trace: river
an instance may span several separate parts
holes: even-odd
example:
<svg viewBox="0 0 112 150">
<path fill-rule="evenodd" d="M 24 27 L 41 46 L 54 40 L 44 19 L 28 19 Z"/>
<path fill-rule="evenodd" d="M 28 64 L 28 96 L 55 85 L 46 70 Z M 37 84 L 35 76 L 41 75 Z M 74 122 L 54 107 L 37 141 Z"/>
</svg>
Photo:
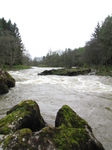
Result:
<svg viewBox="0 0 112 150">
<path fill-rule="evenodd" d="M 40 108 L 41 113 L 45 120 L 50 126 L 54 126 L 55 120 L 56 115 L 58 110 L 65 104 L 69 105 L 75 112 L 87 121 L 92 128 L 95 136 L 103 145 L 106 150 L 112 150 L 112 77 L 107 77 L 91 75 L 68 77 L 66 76 L 54 76 L 56 75 L 50 76 L 51 75 L 45 76 L 39 76 L 38 73 L 39 73 L 46 69 L 52 69 L 50 68 L 42 68 L 32 67 L 31 69 L 16 71 L 9 71 L 9 72 L 16 80 L 16 85 L 15 87 L 10 89 L 9 93 L 4 95 L 0 96 L 0 118 L 4 117 L 7 110 L 8 110 L 13 106 L 17 104 L 21 101 L 30 99 L 35 100 L 38 104 Z"/>
</svg>

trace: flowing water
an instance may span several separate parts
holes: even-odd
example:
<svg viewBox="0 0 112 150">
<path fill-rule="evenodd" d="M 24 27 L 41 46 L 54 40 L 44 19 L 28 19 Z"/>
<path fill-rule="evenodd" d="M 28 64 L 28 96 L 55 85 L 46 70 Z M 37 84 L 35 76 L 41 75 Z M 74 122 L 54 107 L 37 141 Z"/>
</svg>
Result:
<svg viewBox="0 0 112 150">
<path fill-rule="evenodd" d="M 26 100 L 31 99 L 36 101 L 39 105 L 41 113 L 45 120 L 50 126 L 54 126 L 55 122 L 55 118 L 58 110 L 65 104 L 69 105 L 75 112 L 87 121 L 92 128 L 95 136 L 103 145 L 106 150 L 112 150 L 112 77 L 105 77 L 90 75 L 69 77 L 65 76 L 54 76 L 56 75 L 50 76 L 42 76 L 36 75 L 46 69 L 52 69 L 50 68 L 42 68 L 32 67 L 32 69 L 16 71 L 12 71 L 8 72 L 16 79 L 16 87 L 10 89 L 9 93 L 5 95 L 0 96 L 0 119 L 5 116 L 6 111 L 23 100 Z"/>
</svg>

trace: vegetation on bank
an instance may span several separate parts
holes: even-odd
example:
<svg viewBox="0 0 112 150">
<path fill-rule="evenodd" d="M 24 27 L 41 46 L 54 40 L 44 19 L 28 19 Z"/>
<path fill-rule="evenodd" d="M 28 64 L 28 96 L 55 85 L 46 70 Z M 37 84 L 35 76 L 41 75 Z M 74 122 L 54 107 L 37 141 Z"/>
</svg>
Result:
<svg viewBox="0 0 112 150">
<path fill-rule="evenodd" d="M 111 76 L 112 78 L 112 66 L 107 66 L 101 65 L 103 66 L 93 66 L 92 68 L 96 70 L 96 75 L 103 76 Z"/>
<path fill-rule="evenodd" d="M 11 68 L 7 65 L 3 66 L 0 68 L 3 70 L 16 70 L 29 69 L 31 68 L 31 66 L 25 65 L 13 65 Z"/>
<path fill-rule="evenodd" d="M 28 69 L 32 68 L 30 67 L 32 66 L 22 65 L 15 65 L 10 69 L 15 70 Z"/>
</svg>

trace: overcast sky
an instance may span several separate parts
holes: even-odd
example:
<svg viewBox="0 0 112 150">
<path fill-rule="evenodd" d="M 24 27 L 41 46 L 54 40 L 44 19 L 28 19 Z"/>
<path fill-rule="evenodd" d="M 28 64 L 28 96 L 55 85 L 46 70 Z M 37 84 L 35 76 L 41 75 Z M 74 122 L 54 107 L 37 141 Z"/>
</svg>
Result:
<svg viewBox="0 0 112 150">
<path fill-rule="evenodd" d="M 19 30 L 21 37 L 26 49 L 28 50 L 32 57 L 38 57 L 45 56 L 49 50 L 55 51 L 56 50 L 64 50 L 65 48 L 69 48 L 73 49 L 84 46 L 86 42 L 90 39 L 91 35 L 94 31 L 94 29 L 96 26 L 98 22 L 102 22 L 107 16 L 112 14 L 112 0 L 0 0 L 0 6 L 1 4 L 0 13 L 0 18 L 4 17 L 7 20 L 11 19 L 12 23 L 16 23 L 19 29 Z"/>
</svg>

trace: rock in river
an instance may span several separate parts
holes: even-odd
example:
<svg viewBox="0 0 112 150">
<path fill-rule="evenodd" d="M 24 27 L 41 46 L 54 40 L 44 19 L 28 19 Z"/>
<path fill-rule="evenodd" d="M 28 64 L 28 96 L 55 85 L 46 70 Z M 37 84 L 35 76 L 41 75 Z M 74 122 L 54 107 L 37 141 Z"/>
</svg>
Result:
<svg viewBox="0 0 112 150">
<path fill-rule="evenodd" d="M 2 148 L 5 150 L 11 149 L 12 150 L 18 149 L 19 150 L 71 150 L 104 150 L 103 146 L 102 145 L 94 136 L 91 128 L 86 121 L 76 114 L 69 106 L 65 105 L 60 108 L 57 114 L 55 121 L 55 127 L 45 127 L 45 122 L 41 116 L 39 112 L 39 108 L 37 104 L 33 101 L 29 100 L 31 101 L 24 101 L 14 107 L 9 111 L 7 116 L 13 114 L 12 115 L 12 119 L 14 116 L 15 120 L 13 119 L 8 123 L 4 121 L 6 120 L 1 119 L 0 123 L 0 134 L 7 134 L 1 131 L 6 129 L 8 125 L 15 125 L 16 129 L 14 128 L 13 128 L 7 132 L 8 135 L 2 139 L 0 143 Z M 16 113 L 17 110 L 17 115 L 20 114 L 19 117 L 23 118 L 22 122 L 15 118 L 17 117 L 12 113 Z M 39 127 L 37 130 L 37 125 L 33 125 L 36 123 L 34 122 L 41 122 L 39 123 Z M 29 111 L 34 110 L 32 116 L 29 112 Z M 4 125 L 8 124 L 5 127 L 5 129 L 3 129 L 3 123 Z M 28 118 L 28 122 L 24 121 L 24 119 Z M 39 115 L 35 115 L 38 111 Z M 27 116 L 27 112 L 28 110 L 28 115 Z M 25 122 L 25 125 L 21 125 L 24 124 Z M 33 118 L 34 120 L 31 119 Z M 12 124 L 11 123 L 12 120 Z"/>
<path fill-rule="evenodd" d="M 15 85 L 15 79 L 13 78 L 12 77 L 7 71 L 0 70 L 0 94 L 4 94 L 8 93 L 8 89 L 11 87 L 14 87 Z"/>
<path fill-rule="evenodd" d="M 69 69 L 65 68 L 63 69 L 56 69 L 46 70 L 38 74 L 39 75 L 56 75 L 67 76 L 71 76 L 84 75 L 89 74 L 91 71 L 91 69 L 87 68 L 73 68 Z"/>
</svg>

